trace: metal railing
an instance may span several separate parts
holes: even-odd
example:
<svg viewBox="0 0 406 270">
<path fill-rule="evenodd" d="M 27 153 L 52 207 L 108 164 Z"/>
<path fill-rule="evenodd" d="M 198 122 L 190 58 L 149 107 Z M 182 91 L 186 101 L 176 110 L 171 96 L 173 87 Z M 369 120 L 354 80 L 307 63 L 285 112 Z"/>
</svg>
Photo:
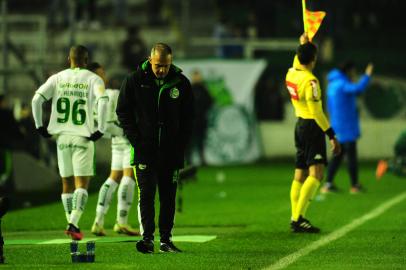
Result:
<svg viewBox="0 0 406 270">
<path fill-rule="evenodd" d="M 253 59 L 255 51 L 260 50 L 269 50 L 276 51 L 274 50 L 283 51 L 293 51 L 297 48 L 298 44 L 297 39 L 241 39 L 237 38 L 223 39 L 219 39 L 211 37 L 194 37 L 189 42 L 189 47 L 202 47 L 217 48 L 221 46 L 241 46 L 243 49 L 243 57 L 246 59 Z"/>
<path fill-rule="evenodd" d="M 2 20 L 1 35 L 2 52 L 1 56 L 2 60 L 2 65 L 0 68 L 0 75 L 2 82 L 3 92 L 8 92 L 8 83 L 10 76 L 18 74 L 28 74 L 31 79 L 37 84 L 43 80 L 43 68 L 46 54 L 47 30 L 46 16 L 36 15 L 8 15 L 7 12 L 6 0 L 2 1 Z M 16 61 L 11 61 L 12 57 Z"/>
</svg>

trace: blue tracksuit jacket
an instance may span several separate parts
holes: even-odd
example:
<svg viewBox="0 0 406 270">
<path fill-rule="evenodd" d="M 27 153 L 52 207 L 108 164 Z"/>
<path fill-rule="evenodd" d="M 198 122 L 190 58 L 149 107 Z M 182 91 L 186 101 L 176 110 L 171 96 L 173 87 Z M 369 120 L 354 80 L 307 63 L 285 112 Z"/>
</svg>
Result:
<svg viewBox="0 0 406 270">
<path fill-rule="evenodd" d="M 358 82 L 354 83 L 350 81 L 346 74 L 337 69 L 333 69 L 328 75 L 327 100 L 327 107 L 329 114 L 331 125 L 335 132 L 338 140 L 340 143 L 353 142 L 357 140 L 360 136 L 360 129 L 358 113 L 356 101 L 356 97 L 365 90 L 370 78 L 371 77 L 365 74 L 361 77 Z"/>
</svg>

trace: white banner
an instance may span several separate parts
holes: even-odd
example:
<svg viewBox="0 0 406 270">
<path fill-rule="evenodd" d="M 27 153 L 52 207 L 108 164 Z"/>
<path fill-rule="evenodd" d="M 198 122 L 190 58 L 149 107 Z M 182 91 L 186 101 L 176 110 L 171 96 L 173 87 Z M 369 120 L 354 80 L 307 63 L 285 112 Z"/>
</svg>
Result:
<svg viewBox="0 0 406 270">
<path fill-rule="evenodd" d="M 193 71 L 198 70 L 202 74 L 204 82 L 216 104 L 209 113 L 208 128 L 205 141 L 204 154 L 205 160 L 207 164 L 218 165 L 237 163 L 246 163 L 254 161 L 260 157 L 260 149 L 254 110 L 254 88 L 259 78 L 266 66 L 266 60 L 195 60 L 191 61 L 176 61 L 175 65 L 181 68 L 186 76 L 191 79 Z"/>
</svg>

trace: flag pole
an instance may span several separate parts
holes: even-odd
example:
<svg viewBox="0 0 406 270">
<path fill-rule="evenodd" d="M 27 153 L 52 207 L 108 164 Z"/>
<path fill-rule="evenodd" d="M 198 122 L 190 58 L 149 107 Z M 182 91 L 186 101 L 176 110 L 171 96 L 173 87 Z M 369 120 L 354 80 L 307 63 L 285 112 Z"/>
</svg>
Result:
<svg viewBox="0 0 406 270">
<path fill-rule="evenodd" d="M 304 28 L 304 32 L 307 33 L 306 15 L 306 4 L 305 0 L 302 0 L 302 8 L 303 18 Z"/>
</svg>

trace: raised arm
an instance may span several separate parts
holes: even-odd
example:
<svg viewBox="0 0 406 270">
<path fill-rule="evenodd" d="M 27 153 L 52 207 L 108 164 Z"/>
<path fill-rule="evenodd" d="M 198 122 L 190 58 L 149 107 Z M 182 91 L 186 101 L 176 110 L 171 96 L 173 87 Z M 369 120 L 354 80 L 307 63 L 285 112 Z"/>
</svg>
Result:
<svg viewBox="0 0 406 270">
<path fill-rule="evenodd" d="M 306 43 L 310 42 L 308 36 L 306 32 L 305 32 L 299 37 L 299 41 L 300 45 L 302 45 Z M 297 56 L 296 54 L 294 58 L 293 64 L 292 66 L 296 68 L 299 68 L 301 65 Z"/>
<path fill-rule="evenodd" d="M 344 85 L 343 90 L 348 93 L 356 93 L 354 94 L 362 93 L 366 88 L 370 80 L 371 76 L 373 72 L 373 64 L 371 63 L 369 63 L 366 68 L 364 75 L 355 83 L 351 82 L 348 82 Z"/>
</svg>

